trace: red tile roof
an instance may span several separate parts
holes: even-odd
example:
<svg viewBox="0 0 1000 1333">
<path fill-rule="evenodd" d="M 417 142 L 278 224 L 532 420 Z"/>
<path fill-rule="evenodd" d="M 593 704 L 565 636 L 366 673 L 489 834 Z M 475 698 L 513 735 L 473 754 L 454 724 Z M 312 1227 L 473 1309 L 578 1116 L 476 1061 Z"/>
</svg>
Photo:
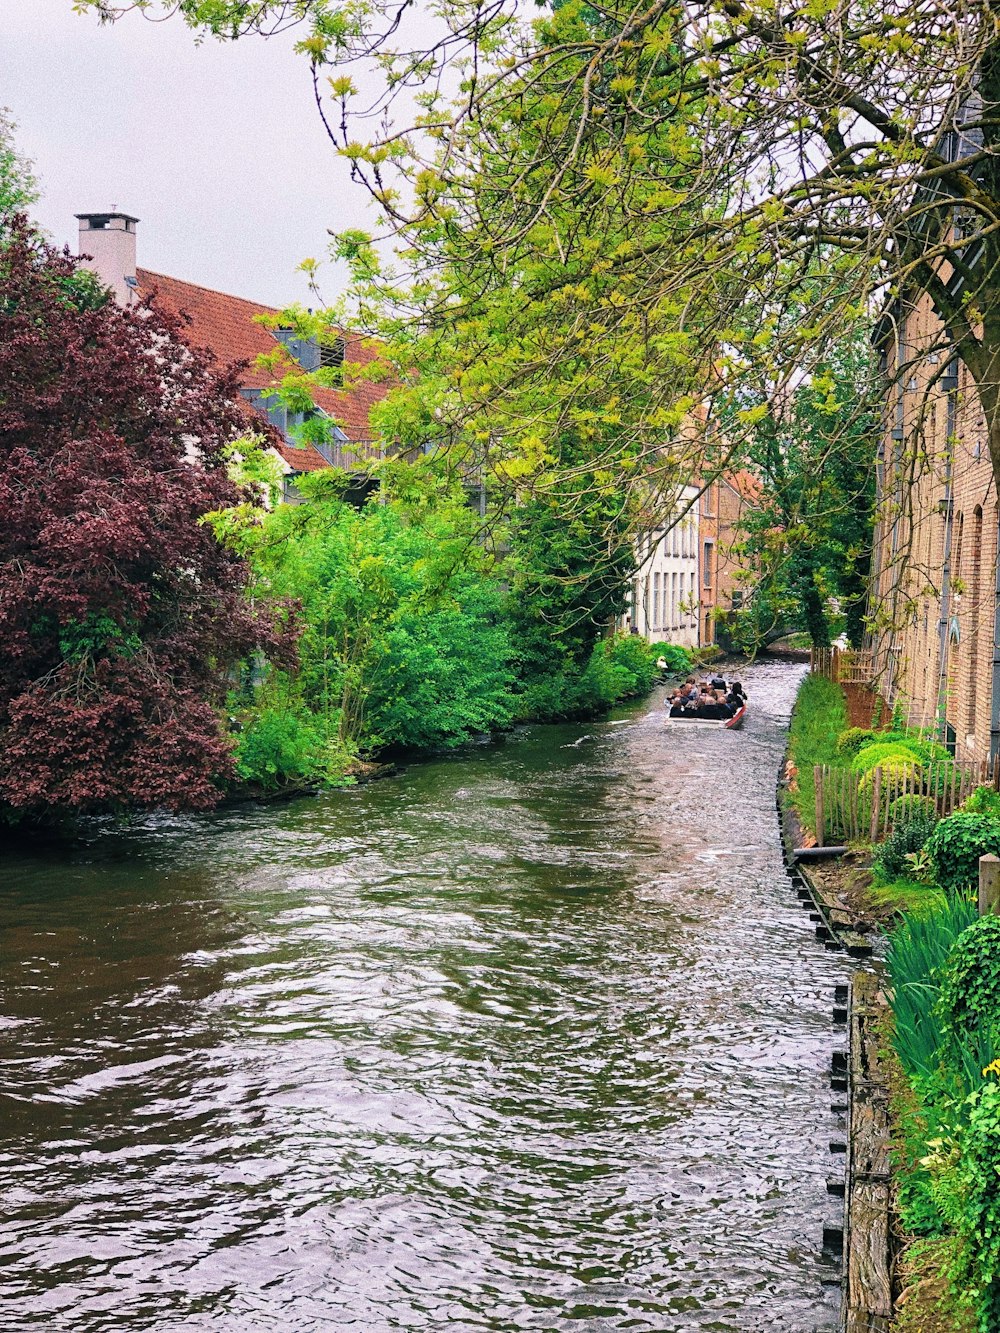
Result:
<svg viewBox="0 0 1000 1333">
<path fill-rule="evenodd" d="M 752 474 L 744 469 L 734 473 L 729 471 L 724 475 L 724 479 L 729 485 L 741 498 L 749 503 L 753 504 L 760 500 L 765 490 L 762 482 Z"/>
<path fill-rule="evenodd" d="M 240 374 L 241 385 L 248 388 L 274 387 L 280 377 L 254 365 L 260 353 L 273 353 L 279 344 L 270 330 L 253 321 L 256 315 L 280 315 L 280 310 L 139 268 L 137 272 L 138 290 L 142 296 L 152 295 L 155 304 L 175 315 L 187 315 L 190 320 L 185 335 L 193 345 L 209 350 L 221 366 L 247 362 Z M 344 392 L 325 389 L 314 390 L 315 402 L 334 419 L 350 440 L 367 440 L 373 435 L 369 414 L 372 407 L 387 395 L 392 385 L 361 380 Z M 347 365 L 366 366 L 379 355 L 369 339 L 345 331 Z M 300 449 L 286 445 L 288 460 L 297 471 L 313 470 L 328 465 L 314 448 Z"/>
</svg>

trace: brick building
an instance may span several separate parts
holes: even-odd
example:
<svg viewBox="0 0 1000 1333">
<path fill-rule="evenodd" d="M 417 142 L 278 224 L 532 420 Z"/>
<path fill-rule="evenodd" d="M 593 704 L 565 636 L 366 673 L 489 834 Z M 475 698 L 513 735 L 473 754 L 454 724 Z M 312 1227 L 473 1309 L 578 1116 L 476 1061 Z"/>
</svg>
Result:
<svg viewBox="0 0 1000 1333">
<path fill-rule="evenodd" d="M 280 316 L 280 310 L 137 267 L 137 218 L 119 212 L 79 214 L 79 253 L 92 257 L 85 261 L 125 306 L 149 296 L 157 307 L 179 318 L 186 324 L 184 335 L 191 345 L 209 350 L 220 366 L 240 365 L 240 392 L 248 407 L 248 421 L 265 420 L 271 427 L 272 447 L 286 477 L 285 498 L 294 502 L 298 497 L 293 485 L 296 476 L 333 465 L 357 474 L 357 490 L 365 490 L 367 465 L 384 454 L 384 447 L 373 436 L 369 411 L 390 389 L 389 383 L 368 381 L 350 374 L 374 362 L 378 354 L 369 340 L 337 328 L 324 340 L 296 338 L 290 329 L 266 327 L 257 318 Z M 298 443 L 296 436 L 305 414 L 288 412 L 273 395 L 284 371 L 297 367 L 310 372 L 322 367 L 347 368 L 351 383 L 344 390 L 313 388 L 314 412 L 330 420 L 329 442 L 318 445 Z M 282 365 L 272 370 L 257 365 L 259 356 L 273 355 L 279 345 L 283 348 Z"/>
<path fill-rule="evenodd" d="M 630 597 L 630 606 L 621 627 L 634 630 L 651 641 L 674 642 L 690 647 L 714 645 L 718 640 L 717 625 L 739 601 L 747 573 L 736 550 L 746 510 L 758 501 L 762 484 L 748 472 L 725 473 L 703 488 L 695 483 L 683 488 L 670 512 L 639 535 L 636 544 L 637 569 Z"/>
<path fill-rule="evenodd" d="M 717 623 L 738 604 L 744 588 L 744 579 L 747 572 L 734 548 L 741 538 L 744 514 L 760 499 L 761 483 L 747 471 L 724 474 L 709 484 L 702 492 L 699 503 L 699 641 L 703 646 L 718 642 Z"/>
<path fill-rule="evenodd" d="M 874 539 L 870 644 L 877 687 L 890 704 L 900 706 L 910 723 L 934 729 L 961 758 L 982 759 L 996 750 L 996 735 L 991 739 L 991 720 L 1000 705 L 994 662 L 997 567 L 998 505 L 985 424 L 976 389 L 965 366 L 951 352 L 927 295 L 897 302 L 880 324 L 878 339 L 890 388 L 887 396 L 877 465 L 878 517 Z"/>
</svg>

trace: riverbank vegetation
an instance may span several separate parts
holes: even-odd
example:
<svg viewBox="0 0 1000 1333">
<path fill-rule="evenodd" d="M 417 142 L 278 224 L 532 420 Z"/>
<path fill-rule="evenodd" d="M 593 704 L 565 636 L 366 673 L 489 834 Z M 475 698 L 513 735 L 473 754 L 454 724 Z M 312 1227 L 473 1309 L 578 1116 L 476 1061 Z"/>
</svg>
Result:
<svg viewBox="0 0 1000 1333">
<path fill-rule="evenodd" d="M 228 448 L 243 428 L 232 380 L 187 346 L 170 320 L 153 310 L 125 310 L 113 303 L 91 274 L 48 246 L 18 216 L 0 237 L 0 303 L 5 331 L 0 343 L 0 786 L 0 810 L 38 818 L 53 810 L 93 811 L 157 807 L 204 809 L 216 804 L 221 784 L 236 776 L 222 710 L 231 672 L 252 653 L 265 653 L 277 663 L 293 656 L 296 631 L 282 602 L 259 605 L 248 598 L 245 562 L 220 544 L 203 522 L 206 512 L 235 504 L 239 493 L 228 475 Z M 197 466 L 187 458 L 197 440 Z"/>
<path fill-rule="evenodd" d="M 295 664 L 249 663 L 228 702 L 237 731 L 237 764 L 243 780 L 268 791 L 293 783 L 339 782 L 350 775 L 359 759 L 438 752 L 527 720 L 553 721 L 599 715 L 617 702 L 647 693 L 661 672 L 656 663 L 663 649 L 635 636 L 614 635 L 574 589 L 574 609 L 590 613 L 561 634 L 551 606 L 563 592 L 558 572 L 550 568 L 555 596 L 544 597 L 537 563 L 526 568 L 516 534 L 482 539 L 481 522 L 462 489 L 426 459 L 415 465 L 396 463 L 381 470 L 381 492 L 360 509 L 345 499 L 345 477 L 332 470 L 312 474 L 299 484 L 306 503 L 263 511 L 250 504 L 218 514 L 213 521 L 222 540 L 250 563 L 252 595 L 266 601 L 295 600 L 302 630 Z M 688 652 L 670 647 L 671 662 L 678 671 L 691 664 Z"/>
<path fill-rule="evenodd" d="M 850 905 L 854 911 L 889 921 L 890 939 L 886 962 L 890 1011 L 883 1055 L 890 1071 L 894 1132 L 895 1201 L 901 1231 L 903 1284 L 896 1327 L 908 1333 L 993 1333 L 1000 1324 L 1000 994 L 1000 917 L 979 917 L 976 895 L 979 856 L 1000 853 L 1000 795 L 991 787 L 978 787 L 955 812 L 939 819 L 932 786 L 892 803 L 888 834 L 873 846 L 853 846 Z M 806 770 L 812 762 L 848 766 L 858 773 L 907 769 L 913 778 L 938 774 L 948 754 L 933 739 L 891 721 L 883 731 L 848 727 L 843 690 L 832 681 L 810 674 L 800 692 L 790 732 L 790 754 L 800 787 L 791 797 L 805 828 L 812 818 L 811 789 L 806 790 Z"/>
<path fill-rule="evenodd" d="M 532 499 L 492 508 L 485 525 L 462 477 L 433 457 L 385 463 L 376 474 L 378 489 L 362 508 L 347 501 L 345 475 L 331 468 L 302 480 L 303 505 L 276 504 L 264 439 L 248 435 L 235 381 L 186 344 L 177 326 L 148 305 L 122 310 L 87 270 L 52 250 L 14 210 L 31 191 L 15 182 L 20 159 L 0 156 L 7 201 L 0 247 L 0 295 L 6 335 L 0 348 L 0 608 L 0 806 L 6 819 L 156 807 L 206 809 L 241 784 L 260 791 L 345 781 L 359 760 L 437 752 L 524 721 L 591 717 L 652 687 L 663 651 L 676 671 L 691 664 L 687 652 L 612 633 L 635 564 L 629 533 L 610 544 L 605 524 L 569 526 L 555 507 L 536 515 Z"/>
</svg>

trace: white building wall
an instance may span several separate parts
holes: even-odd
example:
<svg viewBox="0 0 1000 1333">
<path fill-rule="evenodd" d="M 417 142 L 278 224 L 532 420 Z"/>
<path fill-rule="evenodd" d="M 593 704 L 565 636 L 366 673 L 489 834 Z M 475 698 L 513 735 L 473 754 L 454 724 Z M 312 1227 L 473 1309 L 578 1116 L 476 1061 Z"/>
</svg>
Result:
<svg viewBox="0 0 1000 1333">
<path fill-rule="evenodd" d="M 669 642 L 691 647 L 698 645 L 698 553 L 699 547 L 697 487 L 686 487 L 681 493 L 674 511 L 664 517 L 661 525 L 639 535 L 636 545 L 638 568 L 632 587 L 631 605 L 623 623 L 626 630 L 635 629 L 650 642 Z"/>
</svg>

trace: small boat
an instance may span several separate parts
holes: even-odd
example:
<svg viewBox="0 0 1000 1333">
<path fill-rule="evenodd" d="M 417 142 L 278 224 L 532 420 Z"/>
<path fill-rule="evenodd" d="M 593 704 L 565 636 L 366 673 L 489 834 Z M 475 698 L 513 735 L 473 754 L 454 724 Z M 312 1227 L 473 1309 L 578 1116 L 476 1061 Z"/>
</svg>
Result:
<svg viewBox="0 0 1000 1333">
<path fill-rule="evenodd" d="M 730 717 L 703 717 L 696 714 L 682 714 L 674 716 L 668 715 L 665 721 L 671 725 L 676 724 L 683 727 L 693 727 L 722 728 L 732 730 L 740 729 L 746 717 L 748 709 L 748 703 L 744 695 L 742 706 Z M 718 688 L 725 688 L 724 682 Z"/>
<path fill-rule="evenodd" d="M 735 729 L 741 728 L 747 714 L 747 704 L 745 703 L 732 717 L 724 718 L 701 718 L 695 715 L 679 716 L 672 717 L 668 715 L 665 719 L 666 724 L 689 728 L 693 727 Z"/>
</svg>

